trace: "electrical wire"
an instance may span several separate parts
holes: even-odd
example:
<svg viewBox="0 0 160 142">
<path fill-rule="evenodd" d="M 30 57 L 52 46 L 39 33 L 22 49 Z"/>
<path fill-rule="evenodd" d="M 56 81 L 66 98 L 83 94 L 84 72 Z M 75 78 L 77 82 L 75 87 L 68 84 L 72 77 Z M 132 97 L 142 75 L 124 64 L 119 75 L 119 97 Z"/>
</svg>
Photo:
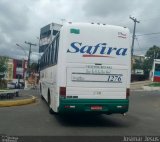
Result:
<svg viewBox="0 0 160 142">
<path fill-rule="evenodd" d="M 148 36 L 158 34 L 160 34 L 160 32 L 155 32 L 157 33 L 149 33 L 137 35 L 135 36 Z"/>
</svg>

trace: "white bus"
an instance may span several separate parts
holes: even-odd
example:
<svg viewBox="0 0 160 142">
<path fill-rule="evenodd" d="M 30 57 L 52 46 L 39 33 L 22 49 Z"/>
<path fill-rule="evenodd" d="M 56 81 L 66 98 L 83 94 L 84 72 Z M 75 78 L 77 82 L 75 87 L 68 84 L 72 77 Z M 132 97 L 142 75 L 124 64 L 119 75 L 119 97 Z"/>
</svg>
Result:
<svg viewBox="0 0 160 142">
<path fill-rule="evenodd" d="M 40 64 L 41 71 L 40 72 L 40 89 L 41 97 L 45 99 L 48 103 L 50 112 L 59 113 L 101 113 L 105 114 L 120 113 L 122 114 L 128 111 L 129 101 L 130 79 L 131 71 L 130 73 L 131 63 L 130 38 L 130 34 L 128 28 L 124 27 L 101 24 L 87 23 L 66 23 L 61 29 L 52 42 L 45 51 L 41 59 Z"/>
</svg>

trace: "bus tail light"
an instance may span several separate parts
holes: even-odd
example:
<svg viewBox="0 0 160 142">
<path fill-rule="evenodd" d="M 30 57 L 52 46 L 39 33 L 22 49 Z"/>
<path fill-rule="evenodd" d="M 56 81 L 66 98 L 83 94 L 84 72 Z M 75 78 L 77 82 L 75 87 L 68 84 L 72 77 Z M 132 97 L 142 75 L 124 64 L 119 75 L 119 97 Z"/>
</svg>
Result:
<svg viewBox="0 0 160 142">
<path fill-rule="evenodd" d="M 65 98 L 66 96 L 66 87 L 60 87 L 60 89 L 59 93 L 62 98 Z"/>
<path fill-rule="evenodd" d="M 74 110 L 75 106 L 72 106 L 68 105 L 63 107 L 67 109 L 69 108 L 73 108 Z"/>
<path fill-rule="evenodd" d="M 130 89 L 128 87 L 126 90 L 126 99 L 129 99 L 130 93 Z"/>
</svg>

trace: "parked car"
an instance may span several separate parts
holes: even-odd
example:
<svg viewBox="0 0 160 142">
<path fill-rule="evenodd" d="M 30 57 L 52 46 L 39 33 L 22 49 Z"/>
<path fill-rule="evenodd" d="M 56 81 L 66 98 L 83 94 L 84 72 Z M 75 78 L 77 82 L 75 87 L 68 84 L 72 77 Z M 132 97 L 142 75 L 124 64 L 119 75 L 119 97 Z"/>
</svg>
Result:
<svg viewBox="0 0 160 142">
<path fill-rule="evenodd" d="M 23 89 L 24 87 L 24 83 L 22 82 L 16 83 L 18 82 L 8 82 L 7 84 L 7 88 L 12 89 Z"/>
<path fill-rule="evenodd" d="M 24 82 L 19 82 L 19 84 L 17 84 L 17 89 L 24 89 Z"/>
<path fill-rule="evenodd" d="M 8 82 L 7 84 L 7 88 L 11 89 L 15 89 L 16 87 L 16 83 L 12 82 Z"/>
</svg>

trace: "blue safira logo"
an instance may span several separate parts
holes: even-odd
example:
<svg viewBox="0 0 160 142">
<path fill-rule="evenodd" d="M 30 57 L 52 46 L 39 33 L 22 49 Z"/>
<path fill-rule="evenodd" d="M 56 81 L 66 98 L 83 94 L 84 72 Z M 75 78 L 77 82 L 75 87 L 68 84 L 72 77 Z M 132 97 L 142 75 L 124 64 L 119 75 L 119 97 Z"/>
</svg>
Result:
<svg viewBox="0 0 160 142">
<path fill-rule="evenodd" d="M 127 55 L 127 48 L 121 48 L 113 47 L 109 47 L 108 48 L 107 43 L 99 43 L 94 46 L 86 45 L 84 45 L 80 42 L 72 42 L 70 48 L 66 51 L 69 53 L 79 53 L 83 54 L 83 57 L 109 57 L 114 58 L 114 57 L 110 55 L 124 56 Z"/>
</svg>

